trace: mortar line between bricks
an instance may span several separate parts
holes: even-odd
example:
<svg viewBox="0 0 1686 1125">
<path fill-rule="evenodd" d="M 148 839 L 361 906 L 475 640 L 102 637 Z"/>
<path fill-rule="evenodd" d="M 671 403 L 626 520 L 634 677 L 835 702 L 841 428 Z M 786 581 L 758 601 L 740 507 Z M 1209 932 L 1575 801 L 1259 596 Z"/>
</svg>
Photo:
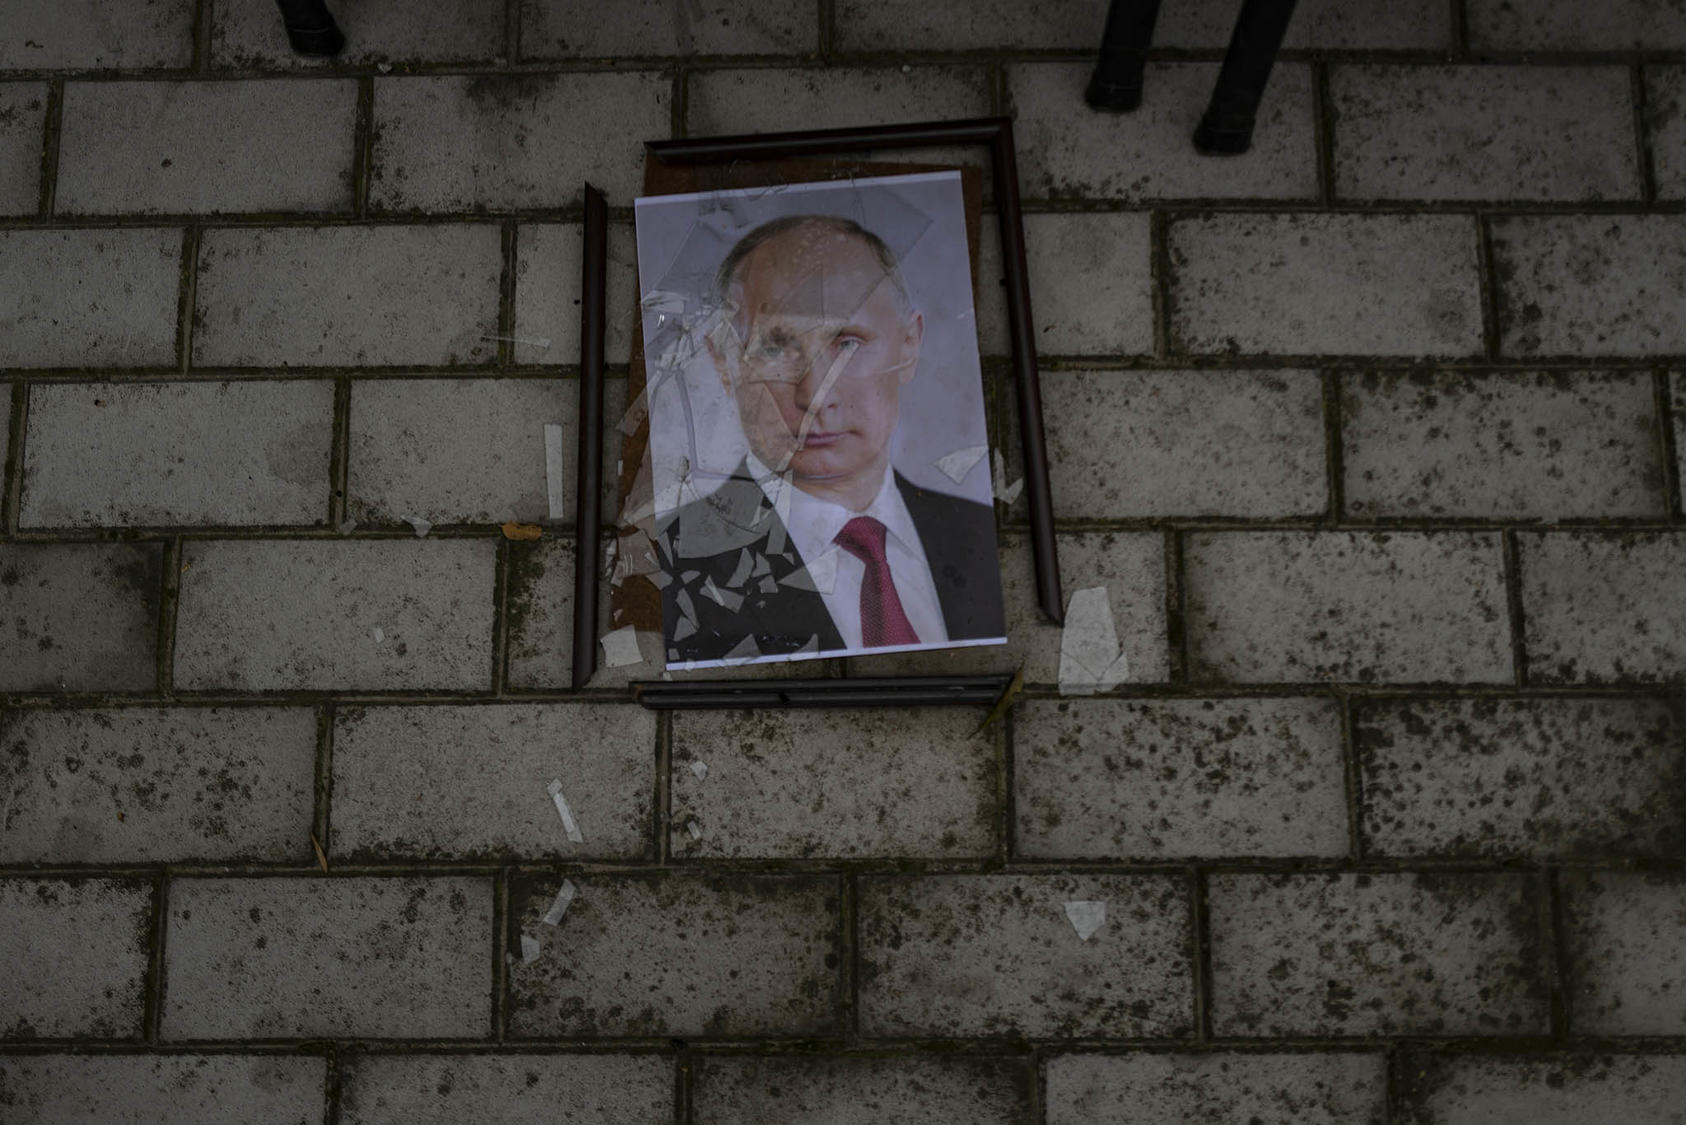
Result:
<svg viewBox="0 0 1686 1125">
<path fill-rule="evenodd" d="M 843 1041 L 851 1047 L 861 1041 L 861 993 L 860 888 L 857 875 L 845 874 L 838 880 L 839 892 L 838 991 L 843 1011 L 839 1012 Z"/>
<path fill-rule="evenodd" d="M 174 693 L 173 674 L 183 552 L 182 540 L 178 537 L 167 541 L 161 553 L 160 564 L 160 595 L 155 646 L 156 690 L 163 701 L 170 701 Z"/>
<path fill-rule="evenodd" d="M 691 1100 L 693 1062 L 689 1049 L 682 1046 L 675 1054 L 673 1064 L 673 1088 L 674 1108 L 673 1119 L 676 1125 L 689 1125 L 692 1119 Z"/>
<path fill-rule="evenodd" d="M 1469 38 L 1466 0 L 1447 0 L 1449 7 L 1449 26 L 1454 54 L 1461 61 L 1467 59 L 1469 52 Z"/>
<path fill-rule="evenodd" d="M 213 0 L 195 0 L 192 30 L 192 50 L 190 67 L 193 74 L 202 77 L 210 74 L 210 44 Z"/>
<path fill-rule="evenodd" d="M 331 1044 L 324 1054 L 323 1119 L 326 1125 L 339 1125 L 341 1118 L 341 1105 L 343 1086 L 341 1053 L 339 1046 Z"/>
<path fill-rule="evenodd" d="M 178 297 L 176 342 L 177 354 L 175 369 L 177 376 L 185 375 L 191 370 L 196 301 L 198 262 L 202 238 L 201 228 L 195 223 L 187 226 L 183 232 L 180 271 L 180 289 Z"/>
<path fill-rule="evenodd" d="M 42 147 L 39 171 L 38 202 L 39 217 L 50 222 L 55 208 L 58 165 L 62 124 L 64 85 L 62 78 L 54 78 L 48 84 L 47 102 L 44 117 Z"/>
<path fill-rule="evenodd" d="M 1362 826 L 1363 795 L 1362 790 L 1362 774 L 1359 766 L 1356 737 L 1355 709 L 1353 701 L 1346 693 L 1337 693 L 1336 698 L 1339 708 L 1344 783 L 1348 824 L 1348 846 L 1350 859 L 1355 863 L 1364 861 Z"/>
<path fill-rule="evenodd" d="M 521 58 L 520 27 L 520 16 L 521 0 L 504 0 L 503 23 L 504 66 L 517 63 Z"/>
<path fill-rule="evenodd" d="M 1394 1125 L 1403 1109 L 1402 1096 L 1404 1085 L 1404 1077 L 1403 1070 L 1407 1061 L 1397 1045 L 1389 1043 L 1383 1052 L 1384 1068 L 1384 1102 L 1383 1117 L 1384 1125 Z"/>
<path fill-rule="evenodd" d="M 1344 493 L 1344 457 L 1342 393 L 1342 376 L 1340 372 L 1325 369 L 1321 372 L 1326 471 L 1328 492 L 1328 520 L 1336 525 L 1346 520 L 1346 507 Z"/>
<path fill-rule="evenodd" d="M 334 390 L 328 490 L 329 492 L 326 531 L 337 534 L 347 521 L 349 492 L 350 424 L 352 380 L 349 376 L 339 376 L 334 379 Z"/>
<path fill-rule="evenodd" d="M 1153 323 L 1153 359 L 1157 362 L 1167 362 L 1172 354 L 1169 325 L 1171 309 L 1171 276 L 1168 229 L 1171 217 L 1163 210 L 1155 209 L 1150 214 L 1150 276 Z"/>
<path fill-rule="evenodd" d="M 1212 1004 L 1213 1000 L 1210 922 L 1207 875 L 1198 866 L 1187 871 L 1191 932 L 1191 970 L 1193 1030 L 1194 1044 L 1208 1044 L 1213 1038 Z"/>
<path fill-rule="evenodd" d="M 1596 1053 L 1642 1056 L 1678 1054 L 1686 1050 L 1686 1037 L 1571 1039 L 1561 1043 L 1544 1036 L 1445 1037 L 1399 1034 L 1382 1041 L 1370 1036 L 1328 1037 L 1293 1035 L 1264 1038 L 1217 1038 L 1199 1045 L 1188 1038 L 872 1039 L 851 1047 L 836 1039 L 775 1034 L 753 1039 L 655 1039 L 648 1037 L 563 1038 L 533 1037 L 497 1044 L 484 1038 L 404 1040 L 314 1036 L 289 1039 L 179 1040 L 151 1045 L 134 1040 L 48 1039 L 0 1043 L 0 1058 L 73 1052 L 94 1055 L 178 1055 L 211 1054 L 298 1055 L 338 1050 L 363 1055 L 542 1055 L 563 1052 L 608 1056 L 687 1053 L 700 1058 L 732 1057 L 799 1058 L 820 1054 L 852 1058 L 892 1059 L 920 1052 L 1023 1062 L 1031 1050 L 1109 1055 L 1136 1053 L 1217 1055 L 1223 1053 L 1262 1055 L 1333 1052 L 1375 1055 L 1388 1046 L 1418 1051 L 1484 1054 L 1531 1054 L 1547 1058 Z"/>
<path fill-rule="evenodd" d="M 331 857 L 332 842 L 331 831 L 331 808 L 333 781 L 333 760 L 337 715 L 337 706 L 329 701 L 318 708 L 316 714 L 316 750 L 314 764 L 314 776 L 312 829 L 325 857 Z"/>
<path fill-rule="evenodd" d="M 0 465 L 0 529 L 8 537 L 16 537 L 20 518 L 25 436 L 29 383 L 24 380 L 17 380 L 9 385 L 10 408 L 7 457 L 4 465 Z"/>
<path fill-rule="evenodd" d="M 1182 548 L 1181 536 L 1174 530 L 1168 528 L 1163 533 L 1165 588 L 1166 633 L 1168 661 L 1167 679 L 1172 683 L 1185 684 L 1191 679 L 1188 659 Z"/>
<path fill-rule="evenodd" d="M 689 135 L 686 126 L 686 119 L 688 111 L 688 97 L 689 67 L 682 62 L 673 69 L 670 91 L 670 135 L 674 138 L 682 138 Z"/>
<path fill-rule="evenodd" d="M 149 1047 L 159 1044 L 165 982 L 165 968 L 164 951 L 167 927 L 169 876 L 164 871 L 153 876 L 152 897 L 154 912 L 148 934 L 147 961 L 143 987 L 143 1021 L 141 1041 Z"/>
<path fill-rule="evenodd" d="M 510 909 L 510 888 L 511 868 L 502 866 L 494 877 L 494 906 L 491 939 L 492 971 L 491 978 L 490 1015 L 492 1038 L 495 1043 L 503 1044 L 507 1039 L 508 979 L 508 962 L 506 954 L 509 945 L 508 936 L 512 928 Z"/>
<path fill-rule="evenodd" d="M 494 566 L 492 634 L 490 644 L 490 695 L 501 700 L 506 694 L 509 639 L 509 606 L 512 563 L 510 558 L 511 548 L 509 540 L 501 536 L 496 540 Z"/>
<path fill-rule="evenodd" d="M 373 148 L 374 81 L 372 76 L 366 74 L 358 80 L 357 98 L 353 134 L 353 154 L 351 196 L 351 214 L 360 221 L 369 218 L 370 183 L 372 178 Z"/>
<path fill-rule="evenodd" d="M 1028 1058 L 1029 1065 L 1028 1086 L 1031 1101 L 1029 1119 L 1032 1125 L 1047 1125 L 1046 1055 L 1041 1047 L 1033 1047 Z"/>
<path fill-rule="evenodd" d="M 1522 579 L 1520 554 L 1515 531 L 1506 529 L 1501 535 L 1503 567 L 1509 623 L 1512 639 L 1514 682 L 1519 688 L 1527 685 L 1529 672 L 1525 639 L 1525 623 L 1521 584 Z"/>
<path fill-rule="evenodd" d="M 1655 174 L 1654 152 L 1648 125 L 1648 101 L 1643 65 L 1636 62 L 1630 69 L 1631 82 L 1632 122 L 1635 137 L 1637 170 L 1641 191 L 1641 201 L 1648 206 L 1656 203 L 1658 192 Z"/>
<path fill-rule="evenodd" d="M 496 365 L 501 371 L 506 372 L 514 365 L 515 345 L 513 341 L 517 293 L 518 225 L 515 220 L 506 219 L 501 223 L 499 295 L 497 356 Z"/>
<path fill-rule="evenodd" d="M 655 729 L 655 772 L 652 815 L 652 826 L 655 836 L 653 854 L 657 864 L 664 867 L 672 863 L 671 846 L 672 837 L 671 780 L 674 711 L 663 711 L 657 714 Z"/>
<path fill-rule="evenodd" d="M 1482 313 L 1482 334 L 1484 357 L 1489 361 L 1497 360 L 1501 353 L 1501 329 L 1499 319 L 1500 304 L 1492 238 L 1490 217 L 1484 212 L 1478 212 L 1476 216 L 1478 284 Z"/>
<path fill-rule="evenodd" d="M 1189 590 L 1186 539 L 1182 531 L 1171 529 L 1168 534 L 1173 546 L 1175 569 L 1175 584 L 1177 600 L 1176 615 L 1180 625 L 1180 664 L 1184 679 L 1178 686 L 1188 688 L 1195 684 L 1195 671 L 1192 661 L 1191 638 L 1192 630 L 1189 626 Z"/>
<path fill-rule="evenodd" d="M 1542 940 L 1550 999 L 1550 1018 L 1553 1037 L 1560 1043 L 1569 1040 L 1572 1019 L 1569 966 L 1563 905 L 1558 871 L 1548 865 L 1540 874 L 1544 892 Z"/>
<path fill-rule="evenodd" d="M 1677 521 L 1686 516 L 1686 499 L 1682 495 L 1679 440 L 1675 431 L 1675 409 L 1669 372 L 1666 367 L 1660 367 L 1653 372 L 1654 393 L 1659 429 L 1660 454 L 1669 518 Z"/>
<path fill-rule="evenodd" d="M 815 0 L 816 28 L 816 52 L 818 60 L 829 65 L 836 54 L 836 29 L 834 0 Z"/>
<path fill-rule="evenodd" d="M 1018 852 L 1017 827 L 1017 805 L 1015 788 L 1017 739 L 1017 733 L 1014 721 L 1017 708 L 1009 707 L 997 724 L 997 729 L 991 732 L 996 749 L 997 783 L 1000 788 L 996 808 L 994 829 L 998 840 L 998 855 L 1003 866 L 1012 862 Z"/>
<path fill-rule="evenodd" d="M 1325 61 L 1320 60 L 1312 62 L 1312 107 L 1319 203 L 1327 207 L 1335 198 L 1334 143 L 1334 119 L 1330 85 L 1329 66 Z"/>
</svg>

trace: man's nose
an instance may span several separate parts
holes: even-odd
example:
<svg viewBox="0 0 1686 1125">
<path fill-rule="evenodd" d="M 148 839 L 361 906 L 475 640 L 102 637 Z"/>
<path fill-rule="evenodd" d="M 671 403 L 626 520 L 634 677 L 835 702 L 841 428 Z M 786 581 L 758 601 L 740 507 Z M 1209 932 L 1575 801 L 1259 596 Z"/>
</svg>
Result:
<svg viewBox="0 0 1686 1125">
<path fill-rule="evenodd" d="M 817 349 L 804 357 L 798 378 L 793 389 L 793 403 L 799 410 L 807 411 L 819 398 L 822 408 L 832 395 L 828 387 L 822 393 L 829 372 L 827 349 Z"/>
</svg>

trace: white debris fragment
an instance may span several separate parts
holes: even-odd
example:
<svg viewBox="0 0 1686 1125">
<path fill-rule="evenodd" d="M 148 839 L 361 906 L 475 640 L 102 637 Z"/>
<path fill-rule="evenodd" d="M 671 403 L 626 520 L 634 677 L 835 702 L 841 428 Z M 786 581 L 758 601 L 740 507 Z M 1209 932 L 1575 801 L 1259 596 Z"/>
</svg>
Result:
<svg viewBox="0 0 1686 1125">
<path fill-rule="evenodd" d="M 734 589 L 743 586 L 751 575 L 754 563 L 748 548 L 743 548 L 737 565 L 732 575 L 727 581 L 727 586 Z"/>
<path fill-rule="evenodd" d="M 835 586 L 839 555 L 839 548 L 833 548 L 808 563 L 804 567 L 794 571 L 781 580 L 781 584 L 794 588 L 808 590 L 822 594 L 830 594 Z"/>
<path fill-rule="evenodd" d="M 379 626 L 372 629 L 372 636 L 376 643 L 382 643 L 385 639 L 384 631 Z"/>
<path fill-rule="evenodd" d="M 635 626 L 628 625 L 612 631 L 602 637 L 600 642 L 604 651 L 606 663 L 611 667 L 619 667 L 641 663 L 642 657 L 638 646 Z"/>
<path fill-rule="evenodd" d="M 700 592 L 730 612 L 738 612 L 744 602 L 744 595 L 728 590 L 721 590 L 714 582 L 712 576 L 706 578 Z"/>
<path fill-rule="evenodd" d="M 686 830 L 693 840 L 699 840 L 702 834 L 701 828 L 698 822 L 694 819 L 688 819 L 685 826 Z"/>
<path fill-rule="evenodd" d="M 993 482 L 994 499 L 1010 507 L 1022 491 L 1024 482 L 1021 478 L 1009 484 L 1005 483 L 1005 465 L 1000 449 L 995 449 L 992 454 Z"/>
<path fill-rule="evenodd" d="M 1069 901 L 1064 904 L 1064 912 L 1077 933 L 1081 941 L 1087 942 L 1105 922 L 1106 904 L 1102 901 Z"/>
<path fill-rule="evenodd" d="M 577 894 L 577 887 L 565 878 L 551 906 L 541 920 L 546 925 L 553 927 L 559 926 L 567 909 Z"/>
<path fill-rule="evenodd" d="M 554 779 L 547 785 L 547 791 L 551 797 L 561 819 L 567 838 L 574 843 L 583 843 L 583 836 L 576 822 L 572 811 L 563 793 L 561 781 Z"/>
<path fill-rule="evenodd" d="M 989 446 L 983 445 L 956 450 L 947 454 L 933 462 L 934 466 L 957 484 L 962 483 L 972 470 L 984 457 L 989 451 Z"/>
<path fill-rule="evenodd" d="M 1058 681 L 1060 693 L 1070 695 L 1087 695 L 1110 689 L 1125 681 L 1129 676 L 1128 660 L 1118 641 L 1108 592 L 1104 586 L 1075 590 L 1067 607 L 1061 641 Z"/>
<path fill-rule="evenodd" d="M 722 659 L 725 664 L 729 666 L 736 664 L 748 663 L 763 655 L 753 635 L 746 635 L 741 641 L 726 653 Z"/>
<path fill-rule="evenodd" d="M 520 935 L 521 957 L 523 964 L 530 964 L 539 958 L 541 950 L 541 944 L 537 939 L 526 934 Z"/>
<path fill-rule="evenodd" d="M 551 520 L 560 520 L 564 518 L 563 453 L 563 438 L 562 427 L 557 424 L 545 424 L 543 428 L 546 464 L 548 514 Z"/>
<path fill-rule="evenodd" d="M 689 768 L 699 781 L 707 779 L 709 768 L 706 763 L 700 760 L 694 760 L 689 763 Z"/>
<path fill-rule="evenodd" d="M 434 525 L 429 521 L 417 516 L 404 515 L 400 517 L 411 526 L 417 538 L 425 538 Z"/>
</svg>

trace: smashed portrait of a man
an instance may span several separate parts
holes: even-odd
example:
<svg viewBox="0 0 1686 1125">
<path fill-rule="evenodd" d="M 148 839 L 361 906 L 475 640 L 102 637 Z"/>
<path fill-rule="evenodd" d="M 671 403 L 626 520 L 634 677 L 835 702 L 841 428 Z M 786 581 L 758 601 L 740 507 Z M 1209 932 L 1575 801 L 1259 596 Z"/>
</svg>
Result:
<svg viewBox="0 0 1686 1125">
<path fill-rule="evenodd" d="M 649 418 L 650 507 L 667 663 L 675 668 L 1003 643 L 1005 632 L 983 392 L 959 172 L 943 172 L 642 198 L 635 203 Z"/>
</svg>

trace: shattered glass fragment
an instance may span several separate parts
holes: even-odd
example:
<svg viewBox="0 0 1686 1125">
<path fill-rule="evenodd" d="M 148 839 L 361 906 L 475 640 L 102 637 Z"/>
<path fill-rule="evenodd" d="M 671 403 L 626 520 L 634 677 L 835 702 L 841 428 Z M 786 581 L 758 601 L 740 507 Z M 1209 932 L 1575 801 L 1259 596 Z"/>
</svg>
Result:
<svg viewBox="0 0 1686 1125">
<path fill-rule="evenodd" d="M 723 591 L 717 587 L 711 577 L 707 577 L 700 592 L 730 612 L 736 613 L 741 609 L 744 599 L 744 595 L 727 590 Z"/>
<path fill-rule="evenodd" d="M 1087 942 L 1104 923 L 1106 914 L 1106 904 L 1102 901 L 1069 901 L 1064 904 L 1064 912 L 1075 930 L 1081 941 Z"/>
<path fill-rule="evenodd" d="M 781 580 L 782 584 L 794 588 L 808 590 L 822 594 L 831 594 L 835 585 L 840 552 L 838 548 L 832 548 L 802 568 L 794 571 Z"/>
<path fill-rule="evenodd" d="M 933 465 L 956 484 L 963 483 L 972 470 L 984 457 L 989 451 L 989 446 L 983 445 L 953 451 L 934 461 Z"/>
<path fill-rule="evenodd" d="M 1127 658 L 1118 641 L 1109 596 L 1105 586 L 1075 590 L 1068 605 L 1061 640 L 1059 672 L 1059 689 L 1063 695 L 1085 695 L 1107 690 L 1125 681 L 1129 674 Z"/>
<path fill-rule="evenodd" d="M 737 588 L 743 586 L 751 575 L 753 561 L 749 551 L 746 547 L 741 553 L 737 566 L 727 582 L 728 587 Z"/>
<path fill-rule="evenodd" d="M 635 626 L 627 625 L 602 636 L 601 642 L 607 665 L 611 667 L 619 667 L 640 663 L 642 659 L 638 645 Z"/>
</svg>

